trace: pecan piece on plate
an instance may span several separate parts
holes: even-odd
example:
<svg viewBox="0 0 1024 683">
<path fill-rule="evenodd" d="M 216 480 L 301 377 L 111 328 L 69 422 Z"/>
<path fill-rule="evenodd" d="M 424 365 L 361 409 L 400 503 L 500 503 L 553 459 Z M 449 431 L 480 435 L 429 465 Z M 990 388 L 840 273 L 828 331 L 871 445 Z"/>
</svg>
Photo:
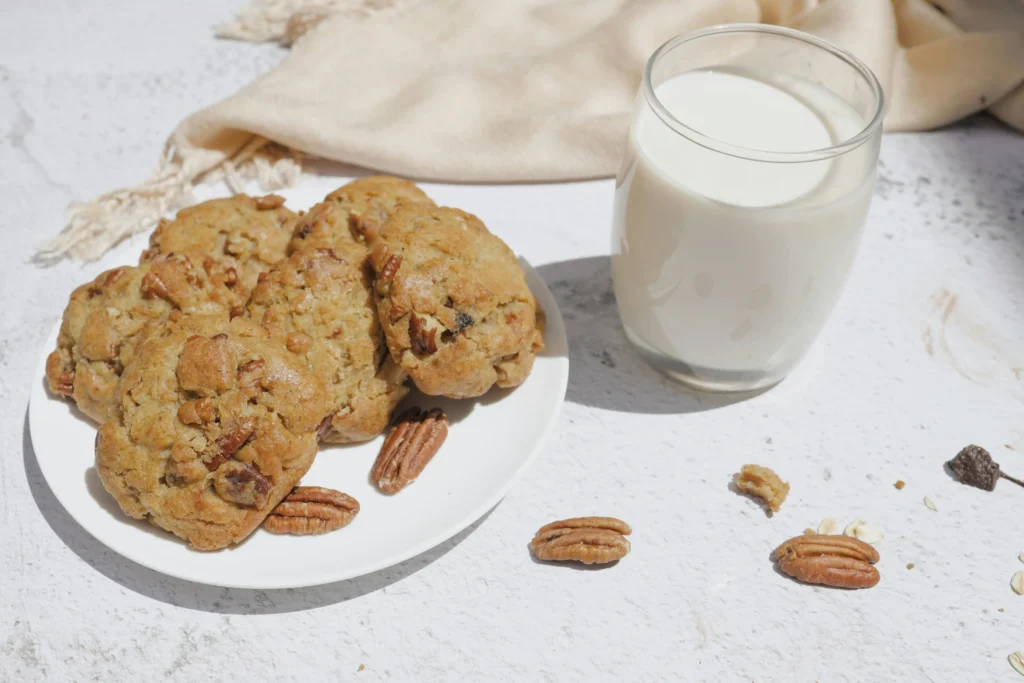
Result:
<svg viewBox="0 0 1024 683">
<path fill-rule="evenodd" d="M 631 527 L 624 522 L 615 518 L 603 517 L 583 517 L 558 521 L 545 525 L 538 530 L 531 542 L 531 550 L 538 559 L 548 561 L 577 561 L 586 564 L 599 564 L 615 562 L 630 552 L 630 543 L 624 536 L 631 534 Z"/>
<path fill-rule="evenodd" d="M 331 489 L 312 486 L 298 486 L 273 510 L 263 523 L 263 527 L 272 533 L 298 535 L 313 535 L 326 533 L 346 526 L 353 521 L 360 508 L 358 501 L 347 494 Z"/>
<path fill-rule="evenodd" d="M 390 495 L 395 494 L 416 479 L 446 439 L 448 431 L 448 419 L 442 409 L 436 407 L 426 412 L 415 406 L 402 414 L 391 426 L 371 473 L 371 477 L 381 491 Z"/>
<path fill-rule="evenodd" d="M 879 561 L 879 554 L 872 546 L 855 538 L 831 535 L 802 535 L 787 540 L 773 552 L 781 571 L 802 582 L 852 589 L 872 587 L 880 581 L 880 574 L 873 564 Z"/>
</svg>

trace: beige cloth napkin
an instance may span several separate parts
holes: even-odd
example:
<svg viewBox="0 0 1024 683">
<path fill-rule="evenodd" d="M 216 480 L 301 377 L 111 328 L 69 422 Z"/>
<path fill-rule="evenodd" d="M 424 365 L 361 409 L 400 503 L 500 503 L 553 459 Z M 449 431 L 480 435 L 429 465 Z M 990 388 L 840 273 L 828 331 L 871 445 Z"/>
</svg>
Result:
<svg viewBox="0 0 1024 683">
<path fill-rule="evenodd" d="M 889 101 L 885 125 L 888 130 L 920 130 L 940 126 L 983 109 L 1024 131 L 1024 0 L 891 0 L 362 0 L 261 0 L 221 34 L 242 39 L 295 41 L 291 53 L 279 66 L 226 99 L 185 119 L 173 133 L 154 177 L 137 188 L 115 191 L 77 208 L 65 232 L 41 248 L 40 259 L 95 258 L 123 237 L 149 227 L 157 218 L 186 200 L 195 181 L 224 178 L 238 192 L 254 176 L 267 190 L 295 181 L 302 153 L 416 178 L 456 181 L 546 181 L 605 177 L 615 173 L 645 59 L 663 42 L 680 33 L 717 23 L 760 22 L 786 25 L 821 36 L 861 57 L 879 77 Z"/>
</svg>

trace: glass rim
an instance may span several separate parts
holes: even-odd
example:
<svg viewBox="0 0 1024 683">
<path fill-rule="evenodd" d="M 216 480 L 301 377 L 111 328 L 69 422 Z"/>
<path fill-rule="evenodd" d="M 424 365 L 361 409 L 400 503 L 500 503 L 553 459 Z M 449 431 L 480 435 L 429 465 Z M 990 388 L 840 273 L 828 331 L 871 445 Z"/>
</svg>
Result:
<svg viewBox="0 0 1024 683">
<path fill-rule="evenodd" d="M 649 58 L 644 69 L 641 88 L 647 103 L 662 121 L 677 133 L 710 150 L 747 160 L 776 163 L 797 163 L 828 159 L 845 153 L 858 147 L 870 138 L 880 126 L 884 115 L 885 101 L 884 93 L 876 76 L 866 64 L 851 53 L 825 40 L 798 30 L 780 26 L 752 23 L 717 24 L 673 37 L 661 45 Z M 766 33 L 800 41 L 822 49 L 851 66 L 866 80 L 875 96 L 876 104 L 875 111 L 868 123 L 856 135 L 829 147 L 811 150 L 791 152 L 762 150 L 728 143 L 700 132 L 676 119 L 660 101 L 654 91 L 652 76 L 654 66 L 669 51 L 685 43 L 710 36 L 730 33 Z"/>
</svg>

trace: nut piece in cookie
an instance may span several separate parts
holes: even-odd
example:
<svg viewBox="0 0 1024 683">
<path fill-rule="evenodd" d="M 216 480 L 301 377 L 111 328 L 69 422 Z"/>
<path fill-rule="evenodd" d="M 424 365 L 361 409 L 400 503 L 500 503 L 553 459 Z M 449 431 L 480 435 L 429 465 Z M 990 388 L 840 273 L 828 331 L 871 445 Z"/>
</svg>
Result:
<svg viewBox="0 0 1024 683">
<path fill-rule="evenodd" d="M 284 199 L 273 194 L 263 197 L 237 196 L 211 200 L 181 210 L 173 220 L 161 220 L 150 239 L 150 246 L 142 255 L 140 262 L 145 263 L 160 254 L 185 254 L 213 278 L 243 292 L 243 300 L 255 285 L 259 274 L 284 257 L 296 215 L 284 206 Z"/>
<path fill-rule="evenodd" d="M 215 550 L 241 541 L 259 525 L 308 470 L 317 451 L 316 429 L 325 411 L 324 387 L 302 362 L 253 322 L 239 317 L 227 322 L 226 316 L 183 316 L 180 320 L 149 328 L 123 373 L 116 392 L 122 411 L 100 428 L 96 443 L 96 465 L 101 481 L 127 515 L 150 522 L 188 541 L 197 550 Z"/>
<path fill-rule="evenodd" d="M 415 480 L 444 443 L 448 433 L 448 418 L 439 407 L 425 412 L 414 406 L 398 417 L 388 433 L 371 473 L 371 478 L 382 492 L 392 495 L 400 491 Z"/>
<path fill-rule="evenodd" d="M 387 221 L 372 244 L 370 261 L 376 274 L 374 293 L 390 352 L 423 393 L 461 398 L 480 396 L 493 386 L 514 387 L 522 383 L 530 372 L 536 353 L 543 348 L 543 317 L 516 258 L 506 244 L 489 232 L 477 217 L 456 209 L 407 205 L 399 208 Z"/>
<path fill-rule="evenodd" d="M 614 562 L 624 557 L 630 550 L 630 542 L 624 537 L 631 534 L 631 527 L 620 519 L 605 517 L 584 517 L 563 520 L 551 523 L 540 528 L 531 542 L 531 550 L 538 559 L 548 561 L 577 561 L 586 564 L 598 564 Z"/>
<path fill-rule="evenodd" d="M 290 351 L 301 357 L 313 373 L 323 381 L 328 395 L 328 413 L 320 429 L 321 440 L 331 443 L 350 443 L 372 439 L 386 429 L 396 406 L 407 393 L 406 373 L 391 360 L 373 301 L 371 281 L 364 247 L 354 243 L 342 243 L 335 249 L 305 249 L 278 263 L 261 280 L 253 292 L 247 311 L 254 321 L 261 324 Z"/>
<path fill-rule="evenodd" d="M 306 535 L 316 535 L 326 533 L 346 526 L 353 521 L 360 509 L 358 501 L 352 497 L 339 491 L 322 487 L 298 486 L 271 512 L 263 523 L 263 528 L 275 534 Z"/>
<path fill-rule="evenodd" d="M 354 242 L 362 244 L 375 237 L 384 221 L 402 204 L 415 204 L 434 205 L 428 196 L 411 181 L 389 176 L 369 176 L 352 181 L 332 192 L 321 203 L 314 206 L 296 222 L 288 249 L 289 253 L 311 248 L 339 248 L 344 244 Z"/>
<path fill-rule="evenodd" d="M 115 388 L 124 366 L 130 359 L 137 339 L 147 325 L 164 321 L 170 316 L 183 313 L 221 314 L 226 318 L 232 309 L 244 304 L 244 298 L 233 288 L 217 282 L 184 256 L 158 256 L 138 267 L 118 267 L 100 274 L 96 279 L 74 291 L 64 312 L 56 349 L 47 359 L 45 372 L 52 393 L 73 399 L 81 411 L 97 422 L 102 422 L 116 415 Z"/>
<path fill-rule="evenodd" d="M 773 552 L 781 571 L 802 582 L 851 589 L 872 587 L 880 581 L 879 571 L 872 565 L 879 561 L 879 553 L 870 545 L 852 537 L 831 535 L 803 535 L 787 540 Z"/>
<path fill-rule="evenodd" d="M 739 491 L 762 499 L 767 507 L 774 513 L 778 511 L 788 495 L 790 488 L 789 484 L 783 481 L 775 472 L 768 468 L 756 465 L 749 464 L 743 466 L 735 478 L 735 485 Z"/>
</svg>

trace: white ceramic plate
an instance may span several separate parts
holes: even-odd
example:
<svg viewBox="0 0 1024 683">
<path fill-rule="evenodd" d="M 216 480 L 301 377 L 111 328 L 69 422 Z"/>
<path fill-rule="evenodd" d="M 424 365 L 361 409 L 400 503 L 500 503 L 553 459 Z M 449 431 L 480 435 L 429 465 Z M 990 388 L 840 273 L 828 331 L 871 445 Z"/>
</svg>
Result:
<svg viewBox="0 0 1024 683">
<path fill-rule="evenodd" d="M 94 467 L 95 426 L 79 414 L 70 402 L 52 397 L 45 388 L 44 360 L 55 344 L 58 328 L 53 331 L 41 353 L 30 404 L 30 429 L 38 464 L 49 486 L 70 515 L 103 544 L 137 563 L 178 578 L 219 586 L 266 589 L 311 586 L 360 576 L 402 562 L 437 545 L 469 526 L 502 499 L 538 454 L 564 402 L 568 376 L 568 355 L 564 324 L 554 299 L 539 275 L 521 259 L 529 285 L 547 313 L 546 350 L 538 357 L 528 380 L 515 390 L 495 390 L 475 401 L 456 401 L 413 394 L 406 403 L 444 407 L 452 423 L 447 441 L 416 482 L 392 498 L 379 493 L 367 478 L 383 439 L 355 446 L 323 448 L 302 483 L 339 489 L 357 498 L 362 510 L 350 526 L 321 536 L 305 537 L 278 536 L 259 530 L 238 546 L 212 553 L 195 552 L 175 537 L 151 525 L 128 518 L 103 488 Z M 325 193 L 299 190 L 283 193 L 291 208 L 306 208 Z M 133 263 L 136 254 L 126 252 L 124 262 Z"/>
</svg>

